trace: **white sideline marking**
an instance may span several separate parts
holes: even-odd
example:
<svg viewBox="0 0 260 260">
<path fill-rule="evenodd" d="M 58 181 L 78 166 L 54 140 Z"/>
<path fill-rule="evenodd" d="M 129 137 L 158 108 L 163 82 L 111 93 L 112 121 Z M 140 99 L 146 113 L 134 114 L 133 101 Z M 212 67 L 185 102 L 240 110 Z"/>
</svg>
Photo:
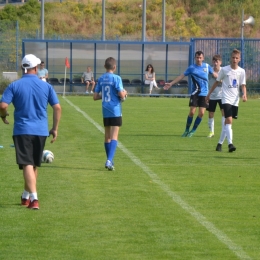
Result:
<svg viewBox="0 0 260 260">
<path fill-rule="evenodd" d="M 203 226 L 211 233 L 217 237 L 219 241 L 226 245 L 229 249 L 241 259 L 246 260 L 251 260 L 251 258 L 245 253 L 241 247 L 237 245 L 223 232 L 214 226 L 215 225 L 206 219 L 206 218 L 187 203 L 178 195 L 169 189 L 168 185 L 163 183 L 157 175 L 144 164 L 131 152 L 120 142 L 118 140 L 118 147 L 138 166 L 152 179 L 152 181 L 159 185 L 163 191 L 167 193 L 173 200 L 176 203 L 183 209 L 192 216 Z M 83 111 L 75 105 L 65 97 L 62 98 L 73 107 L 87 119 L 91 123 L 101 132 L 104 133 L 104 129 Z"/>
</svg>

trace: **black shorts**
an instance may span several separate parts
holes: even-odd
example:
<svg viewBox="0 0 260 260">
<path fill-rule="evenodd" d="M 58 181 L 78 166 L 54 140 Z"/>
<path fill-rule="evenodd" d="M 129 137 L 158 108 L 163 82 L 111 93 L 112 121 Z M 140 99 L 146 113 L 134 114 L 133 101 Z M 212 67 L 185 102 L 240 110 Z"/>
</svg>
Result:
<svg viewBox="0 0 260 260">
<path fill-rule="evenodd" d="M 18 136 L 13 136 L 14 146 L 15 144 L 16 156 L 16 161 L 19 166 L 19 169 L 23 169 L 23 165 L 32 165 L 35 167 L 39 167 L 41 166 L 41 162 L 42 154 L 45 144 L 47 136 L 24 135 L 16 135 Z"/>
<path fill-rule="evenodd" d="M 103 118 L 103 123 L 105 127 L 108 126 L 120 126 L 118 127 L 122 126 L 122 116 L 118 117 L 115 117 Z"/>
<path fill-rule="evenodd" d="M 191 95 L 189 102 L 189 107 L 200 107 L 207 108 L 208 106 L 205 100 L 207 98 L 204 96 L 198 96 L 198 94 L 194 94 L 196 95 Z"/>
<path fill-rule="evenodd" d="M 221 99 L 217 99 L 219 100 L 209 100 L 209 104 L 207 110 L 207 111 L 211 112 L 215 112 L 217 105 L 218 104 L 221 110 L 222 108 L 223 110 L 222 105 Z"/>
<path fill-rule="evenodd" d="M 239 118 L 238 117 L 238 106 L 234 106 L 230 104 L 224 104 L 222 105 L 224 112 L 225 119 L 226 118 L 231 117 L 235 119 Z"/>
</svg>

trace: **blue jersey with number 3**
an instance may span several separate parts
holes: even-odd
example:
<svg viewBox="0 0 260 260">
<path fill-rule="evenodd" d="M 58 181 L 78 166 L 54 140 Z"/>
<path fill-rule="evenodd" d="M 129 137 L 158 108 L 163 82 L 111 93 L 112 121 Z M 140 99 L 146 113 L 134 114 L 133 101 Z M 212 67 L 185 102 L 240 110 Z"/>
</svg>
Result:
<svg viewBox="0 0 260 260">
<path fill-rule="evenodd" d="M 118 117 L 122 116 L 122 109 L 120 97 L 119 98 L 118 92 L 123 91 L 123 86 L 122 82 L 121 77 L 112 73 L 104 73 L 98 80 L 97 87 L 96 85 L 95 92 L 100 93 L 101 91 L 102 95 L 102 110 L 103 116 L 104 118 L 113 117 Z"/>
</svg>

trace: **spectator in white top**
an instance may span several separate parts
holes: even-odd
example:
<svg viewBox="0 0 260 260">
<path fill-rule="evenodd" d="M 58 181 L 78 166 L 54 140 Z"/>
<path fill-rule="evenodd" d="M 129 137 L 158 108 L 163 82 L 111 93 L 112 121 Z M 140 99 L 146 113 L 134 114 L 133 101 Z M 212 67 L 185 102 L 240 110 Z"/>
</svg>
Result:
<svg viewBox="0 0 260 260">
<path fill-rule="evenodd" d="M 155 78 L 155 74 L 153 66 L 150 64 L 148 64 L 146 69 L 145 78 L 145 84 L 149 84 L 150 85 L 149 94 L 153 93 L 152 92 L 153 87 L 156 87 L 154 88 L 159 89 L 159 87 L 157 85 Z"/>
<path fill-rule="evenodd" d="M 90 84 L 92 85 L 91 90 L 90 94 L 91 92 L 92 94 L 95 86 L 94 76 L 90 66 L 87 67 L 87 72 L 85 72 L 83 73 L 81 78 L 82 84 L 86 83 L 86 94 L 90 93 L 89 92 L 88 89 Z"/>
<path fill-rule="evenodd" d="M 37 75 L 41 80 L 46 81 L 47 81 L 48 77 L 48 71 L 45 67 L 45 65 L 43 61 L 41 61 L 40 65 L 40 69 L 39 67 Z"/>
</svg>

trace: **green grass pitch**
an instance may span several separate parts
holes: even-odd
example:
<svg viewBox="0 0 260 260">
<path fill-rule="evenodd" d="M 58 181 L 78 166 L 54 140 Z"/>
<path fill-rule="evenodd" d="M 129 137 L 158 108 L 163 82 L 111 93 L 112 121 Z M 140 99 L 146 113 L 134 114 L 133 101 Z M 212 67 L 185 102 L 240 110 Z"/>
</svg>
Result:
<svg viewBox="0 0 260 260">
<path fill-rule="evenodd" d="M 15 164 L 15 149 L 11 147 L 13 118 L 9 116 L 10 126 L 1 123 L 0 145 L 5 147 L 0 149 L 1 167 L 0 198 L 0 258 L 5 260 L 24 259 L 73 259 L 113 260 L 117 259 L 150 260 L 176 259 L 211 260 L 260 259 L 260 207 L 259 192 L 260 182 L 259 99 L 249 99 L 247 103 L 240 102 L 238 118 L 233 124 L 234 144 L 238 150 L 229 154 L 226 140 L 221 153 L 215 151 L 220 132 L 221 116 L 218 110 L 215 115 L 215 137 L 208 139 L 207 112 L 193 138 L 180 138 L 184 130 L 189 108 L 187 98 L 169 98 L 129 97 L 123 104 L 123 124 L 119 134 L 119 144 L 115 158 L 115 172 L 107 171 L 104 167 L 105 160 L 104 143 L 101 109 L 101 101 L 94 102 L 90 96 L 68 96 L 64 98 L 59 96 L 63 111 L 57 141 L 52 145 L 48 137 L 45 148 L 54 152 L 55 158 L 53 164 L 43 164 L 39 170 L 38 183 L 39 211 L 28 210 L 19 205 L 23 184 L 22 173 Z M 12 114 L 13 108 L 8 110 Z"/>
</svg>

